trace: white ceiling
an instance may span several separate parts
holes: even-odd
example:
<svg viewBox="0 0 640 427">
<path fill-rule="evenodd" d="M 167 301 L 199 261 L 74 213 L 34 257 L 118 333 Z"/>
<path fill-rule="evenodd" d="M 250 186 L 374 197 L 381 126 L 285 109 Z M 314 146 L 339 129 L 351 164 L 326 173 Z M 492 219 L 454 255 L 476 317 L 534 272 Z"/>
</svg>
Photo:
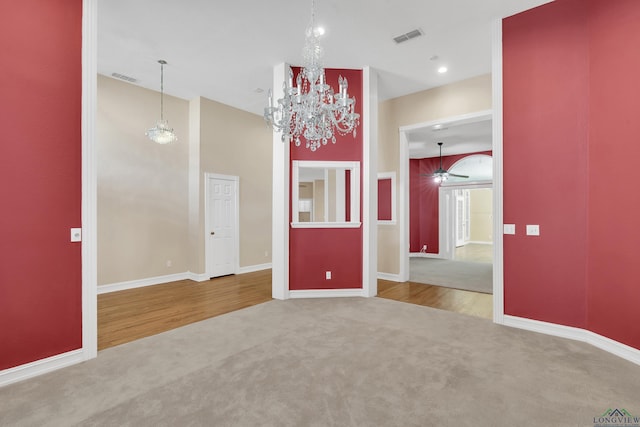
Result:
<svg viewBox="0 0 640 427">
<path fill-rule="evenodd" d="M 272 68 L 283 61 L 297 66 L 301 63 L 304 32 L 310 21 L 311 0 L 235 0 L 98 0 L 98 73 L 109 76 L 118 73 L 138 79 L 135 84 L 159 91 L 159 59 L 165 59 L 165 93 L 189 100 L 201 96 L 260 115 L 266 103 L 266 92 L 272 85 Z M 325 66 L 329 68 L 359 68 L 370 66 L 377 70 L 379 77 L 379 99 L 386 100 L 491 72 L 491 28 L 494 19 L 508 16 L 550 1 L 546 0 L 316 0 L 316 23 L 327 30 L 322 40 L 325 53 Z M 421 29 L 425 35 L 397 45 L 392 38 L 415 29 Z M 450 71 L 440 75 L 436 69 L 445 64 Z"/>
<path fill-rule="evenodd" d="M 443 142 L 442 153 L 443 156 L 460 154 L 483 151 L 487 151 L 492 149 L 492 121 L 489 117 L 478 121 L 474 120 L 470 121 L 464 120 L 458 122 L 438 124 L 434 126 L 422 127 L 405 132 L 409 146 L 409 158 L 426 158 L 440 156 L 438 142 Z"/>
</svg>

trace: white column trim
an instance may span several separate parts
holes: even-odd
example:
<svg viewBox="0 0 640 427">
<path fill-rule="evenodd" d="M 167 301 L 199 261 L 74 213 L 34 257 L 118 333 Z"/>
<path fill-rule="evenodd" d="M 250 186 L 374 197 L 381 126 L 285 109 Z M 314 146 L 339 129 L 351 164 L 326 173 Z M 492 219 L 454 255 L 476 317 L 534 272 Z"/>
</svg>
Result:
<svg viewBox="0 0 640 427">
<path fill-rule="evenodd" d="M 281 142 L 281 133 L 274 131 L 272 140 L 273 154 L 273 164 L 272 187 L 273 191 L 272 202 L 272 297 L 281 300 L 289 298 L 289 208 L 290 162 L 290 148 L 289 143 Z M 288 64 L 282 63 L 275 66 L 273 70 L 273 99 L 279 99 L 284 96 L 282 85 L 288 71 Z"/>
<path fill-rule="evenodd" d="M 97 89 L 97 0 L 83 0 L 82 39 L 82 152 L 82 234 L 83 238 L 82 247 L 82 343 L 83 359 L 88 360 L 97 356 L 97 168 L 96 139 Z M 53 364 L 52 370 L 61 366 Z"/>
<path fill-rule="evenodd" d="M 410 188 L 409 175 L 409 148 L 405 130 L 401 127 L 399 130 L 399 202 L 398 228 L 399 236 L 399 271 L 398 275 L 401 282 L 408 281 L 410 272 L 409 267 L 409 253 L 410 249 L 409 242 L 409 235 L 410 231 L 409 226 L 410 201 L 409 192 Z"/>
<path fill-rule="evenodd" d="M 492 36 L 492 93 L 493 115 L 492 125 L 493 145 L 492 153 L 493 161 L 493 240 L 494 244 L 493 249 L 493 321 L 500 324 L 504 322 L 504 263 L 503 240 L 503 96 L 502 63 L 502 19 L 497 19 L 493 21 Z"/>
<path fill-rule="evenodd" d="M 363 114 L 362 122 L 363 132 L 363 160 L 362 173 L 363 179 L 362 186 L 363 190 L 362 199 L 363 212 L 362 216 L 363 232 L 363 244 L 362 251 L 363 263 L 362 282 L 364 296 L 371 297 L 377 296 L 377 195 L 378 182 L 377 178 L 378 152 L 378 87 L 376 71 L 369 67 L 365 67 L 362 72 Z"/>
</svg>

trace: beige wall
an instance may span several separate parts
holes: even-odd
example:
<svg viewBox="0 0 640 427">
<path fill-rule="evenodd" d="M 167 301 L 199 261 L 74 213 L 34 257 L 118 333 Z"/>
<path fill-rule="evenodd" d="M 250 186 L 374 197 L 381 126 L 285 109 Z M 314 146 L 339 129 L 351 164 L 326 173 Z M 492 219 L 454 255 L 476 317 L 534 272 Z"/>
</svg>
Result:
<svg viewBox="0 0 640 427">
<path fill-rule="evenodd" d="M 160 102 L 159 93 L 99 75 L 97 81 L 98 86 L 97 121 L 97 208 L 98 284 L 101 285 L 183 272 L 187 271 L 187 198 L 188 160 L 188 101 L 165 95 L 165 116 L 178 135 L 180 143 L 162 146 L 152 142 L 145 136 L 145 131 L 154 125 L 160 114 L 159 110 Z"/>
<path fill-rule="evenodd" d="M 493 199 L 493 190 L 489 188 L 484 189 L 474 189 L 470 190 L 470 240 L 476 242 L 493 242 L 493 227 L 492 218 L 493 207 L 492 203 Z"/>
<path fill-rule="evenodd" d="M 484 75 L 452 84 L 381 102 L 379 106 L 379 121 L 378 172 L 391 172 L 396 171 L 400 178 L 399 151 L 399 127 L 427 122 L 479 111 L 491 109 L 491 75 Z M 400 231 L 399 225 L 386 225 L 378 225 L 378 271 L 389 274 L 398 274 L 400 269 L 399 262 L 401 248 L 399 247 Z M 396 187 L 396 198 L 399 197 L 401 180 L 399 178 Z"/>
<path fill-rule="evenodd" d="M 250 113 L 204 98 L 200 98 L 200 166 L 201 200 L 203 200 L 203 192 L 202 183 L 206 172 L 226 175 L 239 176 L 240 208 L 239 217 L 240 267 L 247 267 L 271 262 L 272 208 L 272 131 L 265 123 L 263 117 Z M 201 217 L 204 221 L 204 203 L 201 203 L 200 211 Z M 204 264 L 196 271 L 204 273 Z M 205 230 L 203 221 L 200 229 Z"/>
<path fill-rule="evenodd" d="M 240 268 L 271 263 L 271 226 L 272 134 L 261 117 L 204 98 L 188 101 L 165 95 L 165 116 L 178 135 L 178 143 L 161 146 L 150 141 L 143 133 L 159 118 L 159 93 L 104 76 L 98 75 L 97 151 L 98 155 L 98 284 L 102 285 L 186 272 L 204 273 L 204 172 L 239 176 Z"/>
<path fill-rule="evenodd" d="M 261 117 L 203 98 L 188 101 L 165 96 L 165 115 L 180 137 L 179 144 L 162 146 L 151 143 L 143 134 L 146 129 L 154 125 L 159 113 L 159 93 L 103 76 L 98 76 L 98 281 L 100 285 L 183 272 L 204 273 L 204 172 L 240 176 L 240 267 L 247 267 L 271 262 L 272 133 Z M 491 109 L 491 80 L 488 74 L 453 84 L 382 102 L 379 106 L 378 172 L 399 172 L 399 127 L 484 110 Z M 399 226 L 381 224 L 378 228 L 378 271 L 391 274 L 399 273 Z M 398 179 L 396 192 L 398 198 L 400 189 Z"/>
</svg>

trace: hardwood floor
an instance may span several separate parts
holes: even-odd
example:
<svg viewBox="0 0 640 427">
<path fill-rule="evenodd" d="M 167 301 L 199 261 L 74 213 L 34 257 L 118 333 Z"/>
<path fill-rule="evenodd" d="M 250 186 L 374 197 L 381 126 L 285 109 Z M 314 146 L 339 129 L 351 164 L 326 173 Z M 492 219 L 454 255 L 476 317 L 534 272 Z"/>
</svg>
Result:
<svg viewBox="0 0 640 427">
<path fill-rule="evenodd" d="M 203 282 L 196 282 L 188 280 L 98 295 L 98 349 L 102 350 L 114 346 L 183 326 L 192 323 L 271 300 L 271 269 L 258 272 L 222 277 Z M 385 298 L 447 310 L 492 319 L 492 295 L 483 294 L 409 282 L 401 283 L 378 280 L 378 297 Z"/>
<path fill-rule="evenodd" d="M 258 272 L 221 277 L 204 282 L 196 282 L 189 280 L 175 282 L 98 295 L 98 349 L 100 350 L 166 331 L 192 323 L 271 300 L 271 269 Z"/>
<path fill-rule="evenodd" d="M 493 295 L 424 284 L 411 282 L 406 282 L 400 283 L 378 279 L 378 297 L 431 307 L 479 317 L 489 319 L 493 319 Z"/>
</svg>

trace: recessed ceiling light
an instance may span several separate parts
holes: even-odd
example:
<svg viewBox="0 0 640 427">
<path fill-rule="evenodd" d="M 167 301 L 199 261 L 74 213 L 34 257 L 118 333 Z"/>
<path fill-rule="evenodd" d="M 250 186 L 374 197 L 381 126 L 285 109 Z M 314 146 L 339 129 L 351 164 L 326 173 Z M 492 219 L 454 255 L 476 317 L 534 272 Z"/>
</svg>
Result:
<svg viewBox="0 0 640 427">
<path fill-rule="evenodd" d="M 447 72 L 448 70 L 449 69 L 445 66 L 442 66 L 438 68 L 438 73 L 443 74 Z"/>
</svg>

